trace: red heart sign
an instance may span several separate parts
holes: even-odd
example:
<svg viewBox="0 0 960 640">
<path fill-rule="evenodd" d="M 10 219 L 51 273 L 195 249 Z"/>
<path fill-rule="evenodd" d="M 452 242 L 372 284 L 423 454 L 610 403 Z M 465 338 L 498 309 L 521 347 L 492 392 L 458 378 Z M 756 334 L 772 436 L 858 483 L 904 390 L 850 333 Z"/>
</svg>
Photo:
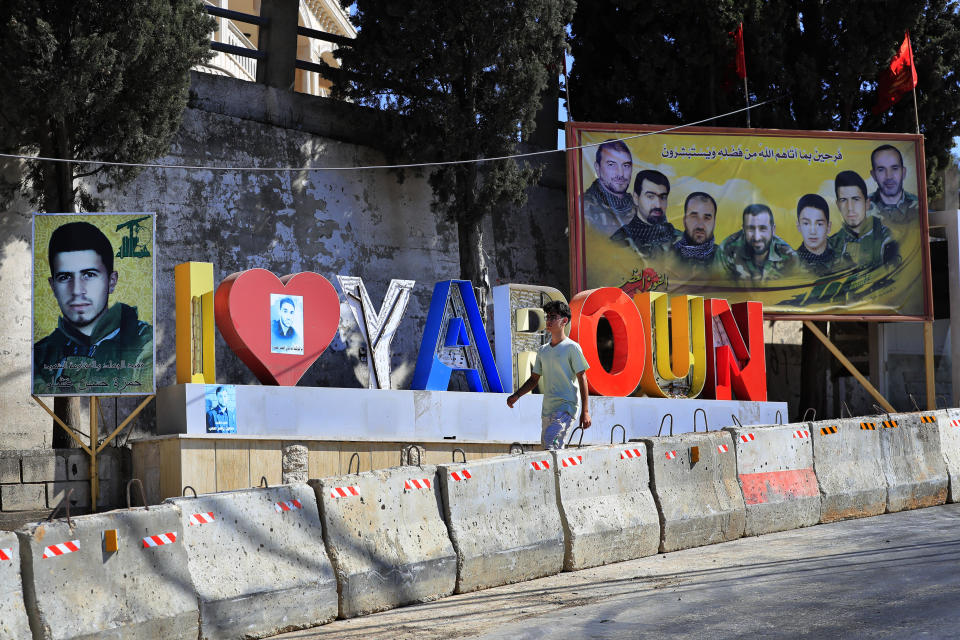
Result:
<svg viewBox="0 0 960 640">
<path fill-rule="evenodd" d="M 339 297 L 331 283 L 321 275 L 308 271 L 279 278 L 266 269 L 253 269 L 229 275 L 217 288 L 214 301 L 216 324 L 229 346 L 265 385 L 294 386 L 330 343 L 338 326 L 340 314 Z"/>
</svg>

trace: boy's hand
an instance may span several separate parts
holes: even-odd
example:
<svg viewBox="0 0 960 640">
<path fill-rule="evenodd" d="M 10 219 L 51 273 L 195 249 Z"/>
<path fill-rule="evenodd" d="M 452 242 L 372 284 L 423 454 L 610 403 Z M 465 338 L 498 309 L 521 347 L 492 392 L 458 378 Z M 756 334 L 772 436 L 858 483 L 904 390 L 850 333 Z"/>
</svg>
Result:
<svg viewBox="0 0 960 640">
<path fill-rule="evenodd" d="M 581 414 L 579 422 L 581 427 L 585 430 L 591 426 L 592 422 L 589 411 L 585 410 L 581 412 Z"/>
<path fill-rule="evenodd" d="M 511 394 L 507 399 L 507 405 L 509 408 L 513 408 L 518 398 L 514 395 L 516 394 Z"/>
</svg>

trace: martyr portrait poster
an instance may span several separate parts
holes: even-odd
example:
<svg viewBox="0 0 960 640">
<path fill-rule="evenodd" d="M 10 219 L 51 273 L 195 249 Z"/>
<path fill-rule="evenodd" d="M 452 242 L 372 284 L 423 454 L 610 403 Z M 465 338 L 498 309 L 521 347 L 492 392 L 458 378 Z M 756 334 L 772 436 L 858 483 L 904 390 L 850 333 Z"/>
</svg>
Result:
<svg viewBox="0 0 960 640">
<path fill-rule="evenodd" d="M 621 287 L 629 294 L 651 291 L 763 302 L 765 314 L 793 317 L 915 319 L 932 317 L 923 139 L 918 135 L 695 128 L 661 131 L 665 127 L 567 123 L 567 146 L 583 147 L 568 153 L 568 172 L 572 283 L 575 291 L 607 286 Z"/>
<path fill-rule="evenodd" d="M 155 216 L 151 213 L 104 213 L 100 214 L 36 214 L 33 220 L 32 393 L 39 395 L 144 395 L 154 393 L 154 275 L 155 255 L 154 240 Z"/>
</svg>

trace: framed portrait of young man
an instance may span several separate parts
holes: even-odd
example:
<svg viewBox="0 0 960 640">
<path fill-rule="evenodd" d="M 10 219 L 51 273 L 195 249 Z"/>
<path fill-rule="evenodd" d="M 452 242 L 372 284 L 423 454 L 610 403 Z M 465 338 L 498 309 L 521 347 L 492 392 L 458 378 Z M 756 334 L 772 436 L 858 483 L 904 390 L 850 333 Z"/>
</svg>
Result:
<svg viewBox="0 0 960 640">
<path fill-rule="evenodd" d="M 155 392 L 154 359 L 155 214 L 151 213 L 88 213 L 84 214 L 38 214 L 33 217 L 32 333 L 33 339 L 31 393 L 44 396 L 68 395 L 145 395 Z"/>
</svg>

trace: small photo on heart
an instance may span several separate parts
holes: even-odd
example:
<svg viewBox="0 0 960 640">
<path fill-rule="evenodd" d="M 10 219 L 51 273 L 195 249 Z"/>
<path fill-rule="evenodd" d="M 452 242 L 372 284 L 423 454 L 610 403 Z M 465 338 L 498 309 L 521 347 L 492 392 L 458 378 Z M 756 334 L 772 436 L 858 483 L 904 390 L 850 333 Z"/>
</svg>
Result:
<svg viewBox="0 0 960 640">
<path fill-rule="evenodd" d="M 270 337 L 271 353 L 281 354 L 304 355 L 303 331 L 303 297 L 283 294 L 270 294 L 271 315 Z"/>
</svg>

